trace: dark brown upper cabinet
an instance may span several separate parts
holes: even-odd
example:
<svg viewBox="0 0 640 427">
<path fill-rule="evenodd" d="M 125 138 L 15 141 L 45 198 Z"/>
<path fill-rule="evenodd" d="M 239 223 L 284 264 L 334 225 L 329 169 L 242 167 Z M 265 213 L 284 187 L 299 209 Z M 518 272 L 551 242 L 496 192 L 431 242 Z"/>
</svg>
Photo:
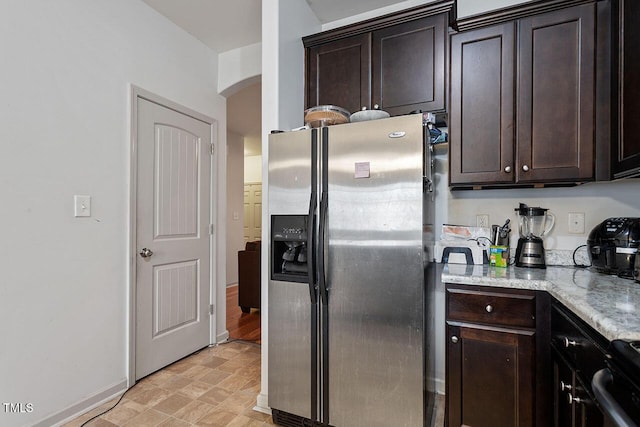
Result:
<svg viewBox="0 0 640 427">
<path fill-rule="evenodd" d="M 617 101 L 615 105 L 617 109 L 617 128 L 614 127 L 614 131 L 617 136 L 614 140 L 613 149 L 613 177 L 618 178 L 640 176 L 640 97 L 636 94 L 640 84 L 640 35 L 640 2 L 632 0 L 621 0 L 614 3 L 616 8 L 613 14 L 617 24 L 617 29 L 614 40 L 614 74 L 616 78 L 613 93 L 617 95 Z"/>
<path fill-rule="evenodd" d="M 451 37 L 451 101 L 449 118 L 450 134 L 450 180 L 452 184 L 469 183 L 512 183 L 514 178 L 513 167 L 515 150 L 514 141 L 514 121 L 515 23 L 510 22 L 502 24 L 456 34 Z"/>
<path fill-rule="evenodd" d="M 360 110 L 361 106 L 369 106 L 371 102 L 371 39 L 370 34 L 360 34 L 309 48 L 307 52 L 308 65 L 306 82 L 307 94 L 307 108 L 317 105 L 336 105 L 353 112 Z"/>
<path fill-rule="evenodd" d="M 411 111 L 420 109 L 424 111 L 441 111 L 445 109 L 445 50 L 447 25 L 446 14 L 439 14 L 373 32 L 372 92 L 372 103 L 393 115 L 405 114 Z"/>
<path fill-rule="evenodd" d="M 594 178 L 595 70 L 595 5 L 591 3 L 527 18 L 520 20 L 518 55 L 517 149 L 517 160 L 514 165 L 516 182 L 531 183 L 550 181 L 588 181 Z"/>
<path fill-rule="evenodd" d="M 544 13 L 512 9 L 511 14 L 519 19 L 506 19 L 502 23 L 461 32 L 451 36 L 450 184 L 453 188 L 516 186 L 568 185 L 595 180 L 596 126 L 597 67 L 596 6 L 593 1 L 568 7 L 560 2 L 548 2 Z M 500 17 L 488 21 L 500 21 Z"/>
<path fill-rule="evenodd" d="M 454 1 L 441 1 L 303 38 L 306 57 L 305 84 L 305 108 L 321 105 L 336 105 L 353 112 L 363 109 L 380 108 L 394 115 L 405 114 L 415 110 L 442 112 L 445 108 L 446 47 L 449 16 Z"/>
</svg>

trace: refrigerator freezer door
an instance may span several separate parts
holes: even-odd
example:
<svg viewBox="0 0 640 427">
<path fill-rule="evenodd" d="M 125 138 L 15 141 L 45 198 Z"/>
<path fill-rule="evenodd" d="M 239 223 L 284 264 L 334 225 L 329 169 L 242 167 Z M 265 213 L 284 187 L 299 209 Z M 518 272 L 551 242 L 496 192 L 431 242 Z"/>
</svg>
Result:
<svg viewBox="0 0 640 427">
<path fill-rule="evenodd" d="M 272 408 L 306 418 L 312 418 L 316 413 L 317 402 L 313 401 L 316 387 L 314 360 L 317 354 L 316 337 L 316 307 L 311 302 L 308 283 L 290 282 L 270 279 L 268 288 L 269 350 L 269 403 Z M 312 141 L 316 131 L 308 130 L 269 135 L 269 215 L 308 215 L 312 177 L 311 158 Z M 269 260 L 270 270 L 275 260 Z"/>
<path fill-rule="evenodd" d="M 423 216 L 422 153 L 423 139 L 421 114 L 328 128 L 328 193 L 326 274 L 328 286 L 328 322 L 322 327 L 328 329 L 328 380 L 329 388 L 328 417 L 323 420 L 339 427 L 401 426 L 423 426 L 424 412 L 424 305 Z"/>
</svg>

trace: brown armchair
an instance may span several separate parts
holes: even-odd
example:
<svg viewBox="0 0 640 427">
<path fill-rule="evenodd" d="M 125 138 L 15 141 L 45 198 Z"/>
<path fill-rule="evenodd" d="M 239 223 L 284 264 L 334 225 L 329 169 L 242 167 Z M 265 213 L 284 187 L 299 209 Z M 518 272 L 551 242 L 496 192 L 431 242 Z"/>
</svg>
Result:
<svg viewBox="0 0 640 427">
<path fill-rule="evenodd" d="M 241 308 L 242 312 L 249 313 L 251 308 L 255 308 L 260 309 L 261 291 L 261 274 L 260 269 L 261 265 L 260 261 L 261 255 L 261 241 L 254 241 L 252 242 L 247 242 L 245 246 L 245 250 L 238 252 L 238 304 Z"/>
</svg>

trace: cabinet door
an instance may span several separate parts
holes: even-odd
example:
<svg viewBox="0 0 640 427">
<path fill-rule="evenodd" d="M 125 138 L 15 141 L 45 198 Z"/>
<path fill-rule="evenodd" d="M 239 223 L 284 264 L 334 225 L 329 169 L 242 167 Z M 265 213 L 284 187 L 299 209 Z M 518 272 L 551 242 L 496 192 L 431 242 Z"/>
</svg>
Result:
<svg viewBox="0 0 640 427">
<path fill-rule="evenodd" d="M 446 14 L 439 14 L 393 26 L 373 32 L 372 53 L 373 57 L 372 74 L 372 102 L 393 115 L 405 114 L 417 109 L 425 111 L 445 110 L 445 72 Z"/>
<path fill-rule="evenodd" d="M 564 360 L 558 355 L 553 353 L 553 385 L 554 427 L 574 427 L 574 407 L 568 402 L 568 396 L 572 391 L 575 382 L 574 377 L 574 372 Z"/>
<path fill-rule="evenodd" d="M 449 426 L 498 427 L 525 427 L 534 425 L 534 389 L 535 335 L 534 331 L 497 328 L 486 326 L 449 322 L 447 326 L 447 356 L 446 379 L 447 417 Z"/>
<path fill-rule="evenodd" d="M 513 183 L 514 177 L 514 23 L 504 24 L 456 34 L 451 37 L 451 90 L 450 123 L 450 184 Z"/>
<path fill-rule="evenodd" d="M 306 108 L 318 105 L 335 105 L 346 109 L 351 112 L 359 111 L 364 105 L 369 109 L 371 98 L 370 62 L 371 64 L 370 34 L 368 33 L 337 40 L 309 48 L 307 52 L 308 67 L 307 72 L 307 97 Z"/>
<path fill-rule="evenodd" d="M 614 176 L 619 177 L 640 173 L 640 126 L 640 99 L 637 95 L 637 89 L 640 85 L 640 40 L 640 2 L 632 0 L 619 1 L 619 43 L 620 47 L 618 63 L 619 75 L 619 97 L 618 101 L 619 131 L 617 148 L 614 152 L 618 155 L 614 159 Z"/>
<path fill-rule="evenodd" d="M 595 5 L 592 3 L 525 18 L 520 21 L 519 34 L 517 127 L 518 131 L 517 139 L 518 161 L 516 171 L 516 182 L 584 181 L 594 177 L 594 145 L 595 41 Z"/>
</svg>

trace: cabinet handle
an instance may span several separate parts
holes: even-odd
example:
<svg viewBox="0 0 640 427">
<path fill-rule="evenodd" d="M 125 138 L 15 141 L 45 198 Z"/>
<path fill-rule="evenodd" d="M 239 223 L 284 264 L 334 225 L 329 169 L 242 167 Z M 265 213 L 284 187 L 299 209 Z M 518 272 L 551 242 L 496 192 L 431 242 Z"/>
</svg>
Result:
<svg viewBox="0 0 640 427">
<path fill-rule="evenodd" d="M 564 344 L 565 348 L 573 347 L 577 346 L 577 342 L 573 340 L 569 340 L 569 338 L 568 337 L 564 337 Z"/>
<path fill-rule="evenodd" d="M 490 313 L 494 310 L 493 309 L 492 305 L 487 305 L 485 308 L 485 310 L 489 313 Z"/>
<path fill-rule="evenodd" d="M 459 341 L 458 337 L 454 335 L 454 336 L 451 337 L 451 342 L 455 344 L 456 343 Z"/>
<path fill-rule="evenodd" d="M 504 172 L 509 173 L 510 173 L 512 169 L 511 166 L 507 166 L 504 168 Z"/>
<path fill-rule="evenodd" d="M 578 397 L 574 397 L 571 393 L 568 393 L 568 402 L 570 405 L 575 403 L 578 404 L 582 403 L 582 399 Z"/>
<path fill-rule="evenodd" d="M 523 165 L 522 170 L 526 172 L 529 171 L 529 166 L 527 165 Z"/>
<path fill-rule="evenodd" d="M 569 384 L 567 384 L 562 381 L 560 383 L 560 387 L 561 391 L 567 391 L 572 389 L 572 386 Z"/>
</svg>

